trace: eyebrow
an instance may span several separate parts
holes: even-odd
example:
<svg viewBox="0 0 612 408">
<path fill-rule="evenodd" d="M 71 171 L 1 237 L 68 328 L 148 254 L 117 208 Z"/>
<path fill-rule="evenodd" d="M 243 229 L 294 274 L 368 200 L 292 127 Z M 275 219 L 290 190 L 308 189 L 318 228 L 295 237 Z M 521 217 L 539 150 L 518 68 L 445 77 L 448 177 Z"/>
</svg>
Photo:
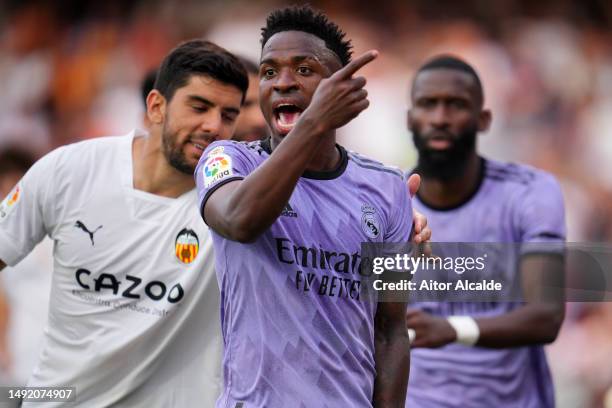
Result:
<svg viewBox="0 0 612 408">
<path fill-rule="evenodd" d="M 205 98 L 198 95 L 188 95 L 188 100 L 193 101 L 199 102 L 209 107 L 213 107 L 217 105 L 216 104 L 209 100 Z M 222 110 L 229 113 L 233 113 L 237 114 L 241 113 L 239 108 L 227 107 L 222 107 Z"/>
<path fill-rule="evenodd" d="M 214 107 L 215 105 L 216 104 L 212 102 L 205 98 L 198 95 L 188 95 L 188 99 L 191 101 L 194 101 L 199 102 L 206 105 L 210 107 Z"/>
<path fill-rule="evenodd" d="M 299 55 L 291 58 L 291 62 L 296 63 L 298 63 L 307 60 L 312 60 L 317 62 L 320 63 L 319 59 L 314 56 L 310 55 Z M 276 64 L 276 60 L 271 58 L 270 58 L 265 59 L 260 61 L 260 65 L 266 64 L 270 65 L 274 65 Z"/>
</svg>

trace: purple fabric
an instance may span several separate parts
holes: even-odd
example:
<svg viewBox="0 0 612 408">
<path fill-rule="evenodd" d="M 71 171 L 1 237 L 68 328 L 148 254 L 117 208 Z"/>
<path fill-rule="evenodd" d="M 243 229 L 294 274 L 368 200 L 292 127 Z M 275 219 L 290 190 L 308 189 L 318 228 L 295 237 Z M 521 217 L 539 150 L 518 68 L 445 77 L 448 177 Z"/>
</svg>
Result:
<svg viewBox="0 0 612 408">
<path fill-rule="evenodd" d="M 406 407 L 414 408 L 467 407 L 473 408 L 498 407 L 547 408 L 554 407 L 554 391 L 543 347 L 539 346 L 499 349 L 489 349 L 452 344 L 438 349 L 413 349 L 411 355 L 411 370 Z M 436 242 L 563 242 L 565 238 L 565 226 L 563 200 L 559 185 L 551 175 L 527 166 L 502 163 L 488 160 L 483 162 L 484 176 L 478 191 L 470 200 L 457 208 L 447 210 L 431 209 L 416 198 L 414 204 L 416 209 L 426 215 Z M 488 316 L 503 314 L 517 307 L 518 303 L 464 303 L 422 302 L 411 306 L 439 316 L 461 315 Z M 531 246 L 525 246 L 523 253 L 528 252 Z M 514 258 L 513 265 L 519 260 Z"/>
<path fill-rule="evenodd" d="M 374 318 L 377 305 L 359 298 L 360 273 L 359 271 L 361 242 L 404 242 L 409 239 L 413 211 L 402 173 L 338 147 L 342 155 L 342 163 L 337 171 L 328 173 L 306 173 L 300 179 L 283 213 L 266 232 L 250 245 L 224 239 L 213 231 L 218 279 L 221 291 L 221 316 L 225 347 L 224 354 L 225 387 L 216 407 L 234 407 L 242 402 L 244 407 L 309 407 L 369 407 L 371 403 L 376 372 L 374 358 Z M 246 177 L 270 156 L 268 144 L 259 142 L 243 143 L 226 141 L 213 143 L 204 154 L 196 172 L 200 202 L 204 203 L 217 187 L 229 181 Z M 215 179 L 210 169 L 216 154 L 231 159 L 231 169 L 223 178 Z M 206 187 L 206 170 L 210 181 Z"/>
</svg>

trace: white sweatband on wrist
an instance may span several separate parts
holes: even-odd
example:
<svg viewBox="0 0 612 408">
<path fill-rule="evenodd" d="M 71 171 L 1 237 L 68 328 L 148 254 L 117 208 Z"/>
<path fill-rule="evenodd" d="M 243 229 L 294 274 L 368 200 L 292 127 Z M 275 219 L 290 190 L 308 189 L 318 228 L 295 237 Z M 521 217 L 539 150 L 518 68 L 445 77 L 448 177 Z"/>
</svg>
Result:
<svg viewBox="0 0 612 408">
<path fill-rule="evenodd" d="M 414 329 L 409 328 L 408 327 L 407 332 L 409 339 L 409 343 L 411 344 L 414 340 L 416 336 L 416 333 Z"/>
<path fill-rule="evenodd" d="M 453 328 L 457 334 L 457 338 L 456 342 L 468 346 L 472 346 L 476 344 L 478 340 L 480 335 L 480 331 L 477 323 L 472 317 L 468 316 L 450 316 L 446 319 Z"/>
</svg>

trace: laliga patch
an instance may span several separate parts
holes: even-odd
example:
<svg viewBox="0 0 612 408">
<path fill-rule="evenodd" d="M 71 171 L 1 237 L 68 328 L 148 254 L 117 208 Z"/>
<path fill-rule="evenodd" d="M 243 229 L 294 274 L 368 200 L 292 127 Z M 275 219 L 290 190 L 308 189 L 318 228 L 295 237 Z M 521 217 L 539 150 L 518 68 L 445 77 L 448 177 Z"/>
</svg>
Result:
<svg viewBox="0 0 612 408">
<path fill-rule="evenodd" d="M 18 183 L 4 200 L 0 204 L 0 220 L 2 220 L 8 216 L 11 213 L 18 203 L 22 194 L 22 191 L 20 183 Z"/>
<path fill-rule="evenodd" d="M 205 188 L 207 188 L 218 181 L 233 175 L 232 160 L 230 156 L 222 153 L 217 153 L 217 154 L 209 156 L 203 167 L 203 172 Z"/>
<path fill-rule="evenodd" d="M 185 264 L 189 264 L 193 262 L 196 258 L 198 254 L 199 250 L 199 240 L 197 234 L 193 230 L 189 229 L 184 229 L 179 232 L 176 238 L 175 243 L 175 254 L 179 261 Z"/>
</svg>

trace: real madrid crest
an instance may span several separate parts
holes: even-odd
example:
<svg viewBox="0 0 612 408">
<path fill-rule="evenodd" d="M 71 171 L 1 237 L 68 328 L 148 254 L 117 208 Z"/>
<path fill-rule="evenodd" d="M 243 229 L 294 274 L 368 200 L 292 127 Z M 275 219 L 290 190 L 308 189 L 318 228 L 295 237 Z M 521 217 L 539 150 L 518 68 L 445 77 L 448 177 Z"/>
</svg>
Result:
<svg viewBox="0 0 612 408">
<path fill-rule="evenodd" d="M 188 264 L 192 263 L 196 258 L 198 254 L 199 248 L 199 240 L 197 234 L 193 230 L 184 228 L 186 229 L 181 230 L 177 236 L 175 242 L 175 252 L 176 256 L 181 263 Z"/>
<path fill-rule="evenodd" d="M 380 235 L 381 230 L 379 218 L 376 208 L 367 204 L 363 204 L 361 208 L 362 210 L 362 215 L 361 224 L 363 232 L 370 238 L 375 239 Z"/>
</svg>

